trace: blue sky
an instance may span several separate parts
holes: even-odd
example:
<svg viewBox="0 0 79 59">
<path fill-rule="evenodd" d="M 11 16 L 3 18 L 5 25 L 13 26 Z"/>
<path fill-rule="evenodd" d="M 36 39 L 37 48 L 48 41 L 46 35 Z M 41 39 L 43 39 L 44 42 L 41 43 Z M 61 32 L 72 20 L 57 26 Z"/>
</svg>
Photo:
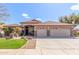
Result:
<svg viewBox="0 0 79 59">
<path fill-rule="evenodd" d="M 78 6 L 79 8 L 79 4 L 73 3 L 39 3 L 41 4 L 37 3 L 33 4 L 35 3 L 6 3 L 8 4 L 4 4 L 7 8 L 9 13 L 10 13 L 11 16 L 8 20 L 4 21 L 5 23 L 10 24 L 16 24 L 20 22 L 25 21 L 27 20 L 36 18 L 41 20 L 42 21 L 52 21 L 50 20 L 54 21 L 58 21 L 58 18 L 61 16 L 63 16 L 71 14 L 74 12 L 74 13 L 78 13 L 79 12 L 78 8 L 79 10 Z"/>
</svg>

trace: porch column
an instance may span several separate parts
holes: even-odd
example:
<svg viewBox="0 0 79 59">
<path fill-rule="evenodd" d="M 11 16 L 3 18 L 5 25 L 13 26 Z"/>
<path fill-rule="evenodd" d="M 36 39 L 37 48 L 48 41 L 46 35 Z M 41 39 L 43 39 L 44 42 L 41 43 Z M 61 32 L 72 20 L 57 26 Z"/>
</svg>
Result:
<svg viewBox="0 0 79 59">
<path fill-rule="evenodd" d="M 37 34 L 37 30 L 35 26 L 34 28 L 34 35 L 36 38 Z"/>
</svg>

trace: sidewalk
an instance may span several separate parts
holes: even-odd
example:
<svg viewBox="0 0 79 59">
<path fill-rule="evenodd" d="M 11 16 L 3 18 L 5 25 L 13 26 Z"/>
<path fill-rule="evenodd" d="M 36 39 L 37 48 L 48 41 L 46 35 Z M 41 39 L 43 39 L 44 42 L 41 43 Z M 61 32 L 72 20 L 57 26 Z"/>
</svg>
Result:
<svg viewBox="0 0 79 59">
<path fill-rule="evenodd" d="M 79 50 L 77 49 L 69 49 L 71 50 L 67 49 L 69 50 L 60 49 L 56 50 L 58 49 L 0 49 L 0 55 L 79 55 Z"/>
</svg>

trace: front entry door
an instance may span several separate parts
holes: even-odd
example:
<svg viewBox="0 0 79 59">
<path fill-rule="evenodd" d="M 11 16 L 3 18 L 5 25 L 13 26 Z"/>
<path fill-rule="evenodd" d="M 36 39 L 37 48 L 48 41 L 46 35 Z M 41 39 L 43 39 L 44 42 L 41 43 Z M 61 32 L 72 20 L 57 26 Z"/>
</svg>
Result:
<svg viewBox="0 0 79 59">
<path fill-rule="evenodd" d="M 30 34 L 28 32 L 28 27 L 25 27 L 25 35 L 26 35 Z"/>
</svg>

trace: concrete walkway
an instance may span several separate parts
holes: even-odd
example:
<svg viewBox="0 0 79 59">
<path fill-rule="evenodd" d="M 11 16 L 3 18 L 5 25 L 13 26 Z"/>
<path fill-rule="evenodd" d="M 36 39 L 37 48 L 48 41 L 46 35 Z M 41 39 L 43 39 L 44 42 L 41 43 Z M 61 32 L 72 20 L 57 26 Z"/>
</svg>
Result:
<svg viewBox="0 0 79 59">
<path fill-rule="evenodd" d="M 40 55 L 41 53 L 39 49 L 0 49 L 0 55 Z"/>
<path fill-rule="evenodd" d="M 28 40 L 28 42 L 21 48 L 24 49 L 35 49 L 36 47 L 36 40 Z"/>
</svg>

